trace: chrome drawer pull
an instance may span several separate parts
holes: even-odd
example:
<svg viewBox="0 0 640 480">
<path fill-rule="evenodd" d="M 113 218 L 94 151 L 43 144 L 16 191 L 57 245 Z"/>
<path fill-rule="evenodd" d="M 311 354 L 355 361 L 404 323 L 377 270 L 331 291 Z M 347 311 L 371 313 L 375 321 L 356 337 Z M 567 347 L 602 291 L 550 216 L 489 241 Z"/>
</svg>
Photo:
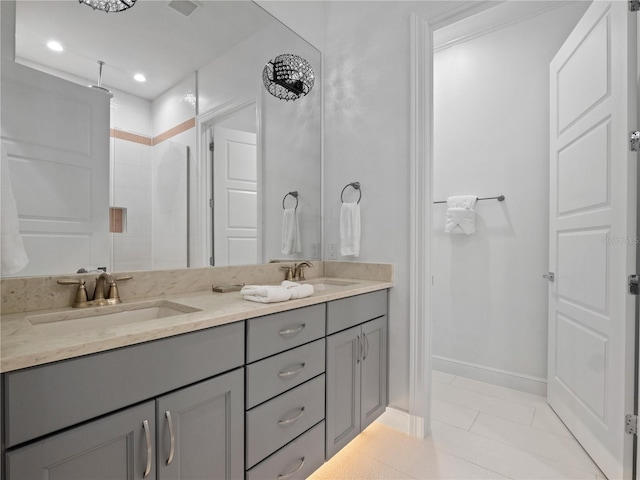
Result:
<svg viewBox="0 0 640 480">
<path fill-rule="evenodd" d="M 165 414 L 168 424 L 170 436 L 170 450 L 166 465 L 170 465 L 173 460 L 175 449 L 175 439 L 171 415 L 168 409 Z"/>
<path fill-rule="evenodd" d="M 302 324 L 297 327 L 287 329 L 279 330 L 279 335 L 284 336 L 292 336 L 297 334 L 303 330 L 306 326 L 306 324 Z"/>
<path fill-rule="evenodd" d="M 147 449 L 147 454 L 146 467 L 143 473 L 143 478 L 147 478 L 149 475 L 151 470 L 152 450 L 150 431 L 149 424 L 148 420 L 143 420 L 143 427 L 145 432 L 145 436 Z"/>
<path fill-rule="evenodd" d="M 290 377 L 296 375 L 302 371 L 305 367 L 305 363 L 303 362 L 299 367 L 293 370 L 281 372 L 277 373 L 280 378 L 285 378 Z"/>
<path fill-rule="evenodd" d="M 278 475 L 277 479 L 280 480 L 285 480 L 291 477 L 300 470 L 303 466 L 305 462 L 305 457 L 300 458 L 300 464 L 292 471 L 286 474 L 284 474 Z"/>
<path fill-rule="evenodd" d="M 305 407 L 302 407 L 297 415 L 291 418 L 284 420 L 282 420 L 278 421 L 278 425 L 281 426 L 286 426 L 298 420 L 304 413 Z"/>
</svg>

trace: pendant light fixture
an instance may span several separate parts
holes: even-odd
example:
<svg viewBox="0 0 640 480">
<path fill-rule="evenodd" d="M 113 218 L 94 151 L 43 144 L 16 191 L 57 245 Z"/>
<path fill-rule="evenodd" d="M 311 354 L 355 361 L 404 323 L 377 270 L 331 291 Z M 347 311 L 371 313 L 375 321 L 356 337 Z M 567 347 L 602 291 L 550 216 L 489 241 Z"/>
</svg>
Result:
<svg viewBox="0 0 640 480">
<path fill-rule="evenodd" d="M 263 70 L 263 82 L 267 90 L 274 96 L 280 99 L 287 100 L 295 100 L 309 93 L 314 85 L 314 73 L 312 68 L 308 61 L 298 55 L 290 54 L 282 54 L 267 62 Z"/>
<path fill-rule="evenodd" d="M 100 10 L 104 11 L 108 13 L 113 12 L 120 12 L 128 9 L 134 6 L 137 0 L 79 0 L 79 3 L 84 4 L 89 6 L 95 10 Z"/>
</svg>

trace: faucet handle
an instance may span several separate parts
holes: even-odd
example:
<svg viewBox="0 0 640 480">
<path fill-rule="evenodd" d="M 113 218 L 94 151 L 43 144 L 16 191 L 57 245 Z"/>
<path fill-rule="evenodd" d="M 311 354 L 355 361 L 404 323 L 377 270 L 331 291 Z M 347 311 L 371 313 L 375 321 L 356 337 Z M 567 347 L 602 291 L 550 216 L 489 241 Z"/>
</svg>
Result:
<svg viewBox="0 0 640 480">
<path fill-rule="evenodd" d="M 285 280 L 289 281 L 293 280 L 293 267 L 289 265 L 283 265 L 285 266 L 280 266 L 280 268 L 285 270 Z"/>
<path fill-rule="evenodd" d="M 72 308 L 76 308 L 89 307 L 87 293 L 84 279 L 61 279 L 56 282 L 61 285 L 78 285 L 78 287 Z"/>
<path fill-rule="evenodd" d="M 115 278 L 113 280 L 109 285 L 109 290 L 107 300 L 110 304 L 114 303 L 115 304 L 122 303 L 119 294 L 118 288 L 116 282 L 124 281 L 132 279 L 134 277 L 131 275 L 127 275 Z"/>
</svg>

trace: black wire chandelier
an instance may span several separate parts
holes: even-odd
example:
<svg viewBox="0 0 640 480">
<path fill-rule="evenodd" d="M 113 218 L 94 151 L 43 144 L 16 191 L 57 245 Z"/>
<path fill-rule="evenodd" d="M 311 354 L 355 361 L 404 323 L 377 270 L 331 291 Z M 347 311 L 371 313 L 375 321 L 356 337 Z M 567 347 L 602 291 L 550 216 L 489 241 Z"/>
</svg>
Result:
<svg viewBox="0 0 640 480">
<path fill-rule="evenodd" d="M 262 76 L 265 87 L 272 95 L 280 99 L 287 100 L 295 100 L 309 93 L 314 85 L 314 73 L 312 68 L 308 61 L 298 55 L 290 54 L 282 54 L 269 61 L 264 67 Z"/>
<path fill-rule="evenodd" d="M 113 12 L 120 12 L 128 9 L 134 6 L 137 0 L 79 0 L 79 3 L 87 5 L 91 7 L 95 10 L 100 10 L 104 11 L 108 13 Z"/>
</svg>

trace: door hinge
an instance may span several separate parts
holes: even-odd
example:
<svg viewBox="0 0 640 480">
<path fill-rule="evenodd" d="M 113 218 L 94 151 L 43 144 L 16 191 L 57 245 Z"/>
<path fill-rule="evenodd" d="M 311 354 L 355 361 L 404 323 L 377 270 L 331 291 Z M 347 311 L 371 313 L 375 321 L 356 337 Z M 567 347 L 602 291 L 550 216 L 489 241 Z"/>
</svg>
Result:
<svg viewBox="0 0 640 480">
<path fill-rule="evenodd" d="M 212 197 L 209 201 L 209 206 L 210 208 L 214 208 L 214 201 Z"/>
<path fill-rule="evenodd" d="M 634 132 L 630 132 L 630 147 L 631 151 L 640 151 L 640 131 L 632 131 Z"/>
<path fill-rule="evenodd" d="M 625 418 L 625 432 L 632 435 L 637 435 L 637 423 L 638 419 L 637 415 L 632 414 L 628 414 Z"/>
<path fill-rule="evenodd" d="M 640 0 L 629 0 L 629 9 L 631 12 L 635 12 L 640 11 Z"/>
<path fill-rule="evenodd" d="M 209 146 L 209 150 L 213 152 L 214 150 L 214 142 L 212 142 L 214 141 L 210 142 Z"/>
<path fill-rule="evenodd" d="M 212 255 L 210 258 L 209 264 L 210 262 L 210 266 L 215 266 L 215 263 L 214 258 Z"/>
<path fill-rule="evenodd" d="M 628 276 L 628 293 L 631 295 L 636 295 L 636 296 L 640 294 L 640 285 L 639 278 L 640 278 L 637 274 L 633 274 Z"/>
</svg>

